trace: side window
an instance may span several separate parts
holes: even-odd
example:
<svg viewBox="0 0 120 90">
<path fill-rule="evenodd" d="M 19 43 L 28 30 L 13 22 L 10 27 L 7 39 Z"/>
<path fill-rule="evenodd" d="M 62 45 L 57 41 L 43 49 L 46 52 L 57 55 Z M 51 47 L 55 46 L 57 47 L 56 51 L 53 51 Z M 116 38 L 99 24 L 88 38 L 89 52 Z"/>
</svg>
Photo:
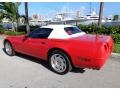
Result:
<svg viewBox="0 0 120 90">
<path fill-rule="evenodd" d="M 34 38 L 48 38 L 48 37 L 52 31 L 54 29 L 46 28 L 39 28 L 35 30 L 30 33 L 29 37 Z"/>
</svg>

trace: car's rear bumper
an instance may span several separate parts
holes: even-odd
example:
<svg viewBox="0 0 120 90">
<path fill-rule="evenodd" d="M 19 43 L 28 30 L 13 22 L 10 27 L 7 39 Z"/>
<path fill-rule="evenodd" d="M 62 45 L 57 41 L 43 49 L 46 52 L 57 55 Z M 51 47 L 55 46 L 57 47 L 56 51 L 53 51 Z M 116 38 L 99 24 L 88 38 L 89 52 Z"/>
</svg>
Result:
<svg viewBox="0 0 120 90">
<path fill-rule="evenodd" d="M 109 56 L 110 56 L 111 52 L 110 52 L 105 55 L 103 56 L 105 57 L 97 58 L 85 58 L 77 57 L 74 63 L 74 66 L 80 68 L 84 68 L 97 69 L 101 69 L 104 65 L 106 61 L 107 61 Z"/>
</svg>

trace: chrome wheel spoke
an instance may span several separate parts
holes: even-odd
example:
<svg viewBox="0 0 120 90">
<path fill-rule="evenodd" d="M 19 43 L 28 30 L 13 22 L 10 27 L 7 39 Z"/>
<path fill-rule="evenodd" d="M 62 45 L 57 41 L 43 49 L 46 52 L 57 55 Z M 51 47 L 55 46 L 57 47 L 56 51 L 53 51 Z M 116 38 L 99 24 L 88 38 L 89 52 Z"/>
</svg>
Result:
<svg viewBox="0 0 120 90">
<path fill-rule="evenodd" d="M 64 68 L 66 68 L 66 62 L 64 58 L 63 59 L 59 58 L 60 62 L 60 67 L 63 71 Z"/>
<path fill-rule="evenodd" d="M 11 45 L 7 42 L 5 45 L 5 50 L 10 56 L 12 53 L 12 49 Z"/>
<path fill-rule="evenodd" d="M 58 72 L 64 72 L 66 69 L 66 60 L 65 59 L 62 55 L 58 54 L 54 54 L 51 58 L 51 64 L 54 70 Z"/>
</svg>

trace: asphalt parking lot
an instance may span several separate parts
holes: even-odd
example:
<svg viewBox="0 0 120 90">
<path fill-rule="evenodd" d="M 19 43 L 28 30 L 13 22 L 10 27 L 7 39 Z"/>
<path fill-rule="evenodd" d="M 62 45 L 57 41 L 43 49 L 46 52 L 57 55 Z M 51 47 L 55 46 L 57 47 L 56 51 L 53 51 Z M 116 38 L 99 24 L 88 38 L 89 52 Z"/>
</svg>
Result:
<svg viewBox="0 0 120 90">
<path fill-rule="evenodd" d="M 19 54 L 16 56 L 11 57 L 6 55 L 4 52 L 2 42 L 4 37 L 0 36 L 0 87 L 5 88 L 11 87 L 22 88 L 29 88 L 34 87 L 32 88 L 50 87 L 54 88 L 61 87 L 79 87 L 83 88 L 84 87 L 89 88 L 98 87 L 108 87 L 108 88 L 112 87 L 116 88 L 119 87 L 120 89 L 120 56 L 118 55 L 111 55 L 107 62 L 101 70 L 84 69 L 84 70 L 79 69 L 75 69 L 73 70 L 69 73 L 65 75 L 60 75 L 56 74 L 50 70 L 47 63 L 43 61 L 41 61 L 35 58 Z"/>
</svg>

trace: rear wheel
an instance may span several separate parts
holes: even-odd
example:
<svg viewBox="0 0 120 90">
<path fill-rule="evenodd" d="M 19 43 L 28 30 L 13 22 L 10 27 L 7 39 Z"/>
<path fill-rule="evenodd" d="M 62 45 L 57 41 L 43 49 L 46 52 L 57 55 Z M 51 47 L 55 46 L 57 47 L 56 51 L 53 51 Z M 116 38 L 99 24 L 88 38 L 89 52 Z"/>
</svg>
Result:
<svg viewBox="0 0 120 90">
<path fill-rule="evenodd" d="M 14 56 L 15 54 L 15 52 L 13 48 L 11 43 L 9 41 L 5 41 L 4 46 L 4 47 L 6 54 L 8 54 L 10 56 Z"/>
<path fill-rule="evenodd" d="M 49 63 L 52 70 L 57 73 L 62 75 L 68 73 L 70 70 L 71 72 L 72 67 L 70 61 L 70 60 L 66 54 L 61 51 L 57 50 L 54 50 L 49 56 Z"/>
</svg>

